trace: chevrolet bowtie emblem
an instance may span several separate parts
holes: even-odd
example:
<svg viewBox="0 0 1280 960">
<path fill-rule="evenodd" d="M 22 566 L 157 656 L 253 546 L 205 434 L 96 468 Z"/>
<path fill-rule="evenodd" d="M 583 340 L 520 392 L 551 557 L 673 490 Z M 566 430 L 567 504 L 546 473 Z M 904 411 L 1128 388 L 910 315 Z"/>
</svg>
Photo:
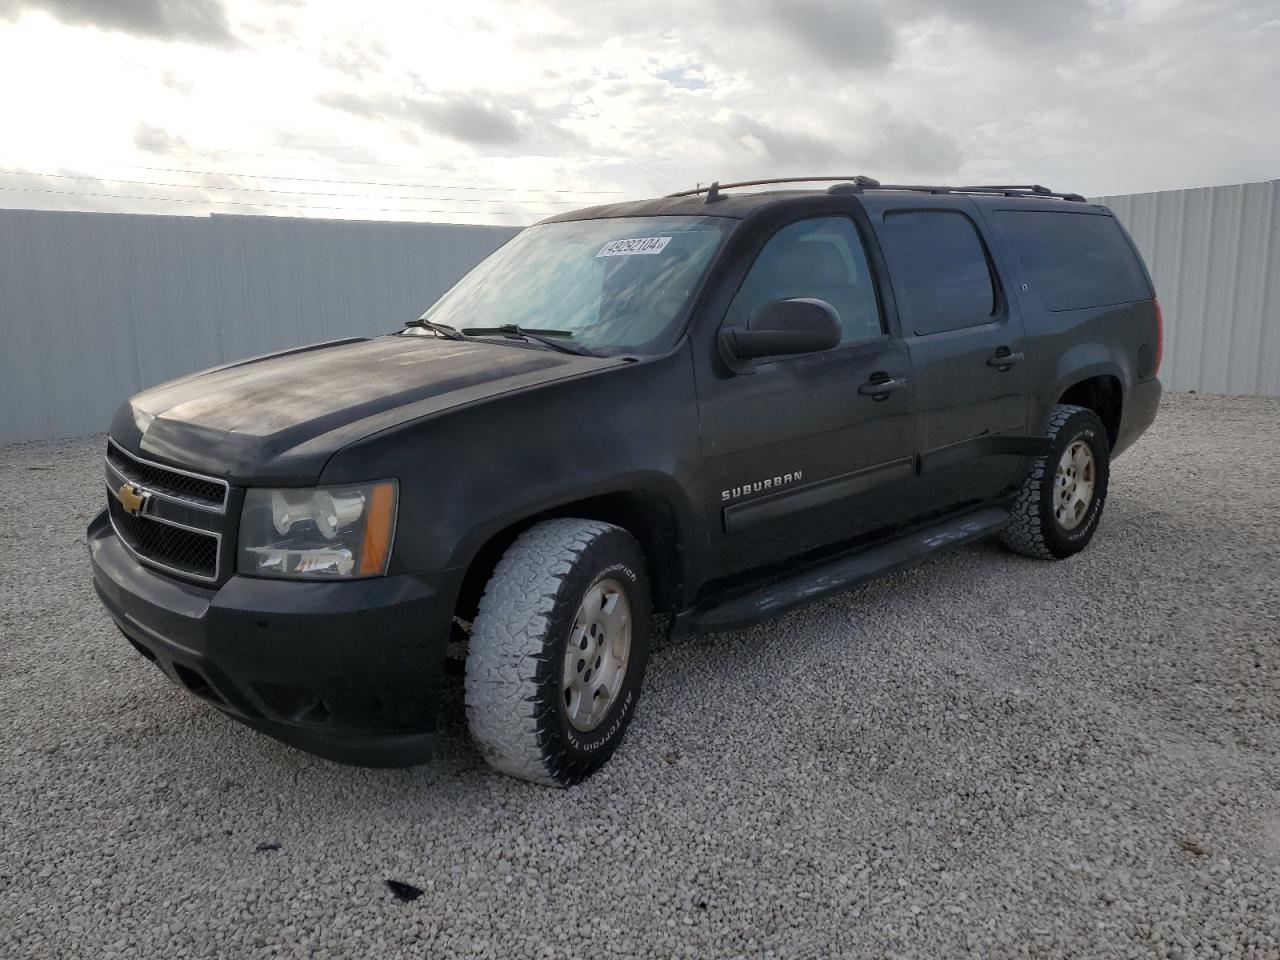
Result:
<svg viewBox="0 0 1280 960">
<path fill-rule="evenodd" d="M 147 493 L 131 483 L 124 483 L 116 492 L 116 497 L 125 511 L 132 516 L 137 516 L 141 515 L 149 498 Z"/>
</svg>

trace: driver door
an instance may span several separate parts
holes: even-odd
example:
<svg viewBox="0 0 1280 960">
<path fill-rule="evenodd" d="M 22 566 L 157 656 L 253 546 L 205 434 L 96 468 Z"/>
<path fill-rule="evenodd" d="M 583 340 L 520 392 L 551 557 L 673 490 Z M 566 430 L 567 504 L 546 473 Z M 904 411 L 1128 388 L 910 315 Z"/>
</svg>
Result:
<svg viewBox="0 0 1280 960">
<path fill-rule="evenodd" d="M 863 241 L 853 220 L 843 214 L 810 217 L 779 228 L 764 244 L 728 308 L 722 325 L 743 327 L 751 310 L 761 302 L 798 297 L 820 298 L 833 305 L 840 317 L 844 339 L 835 349 L 756 362 L 754 373 L 703 378 L 698 387 L 704 461 L 699 493 L 718 514 L 709 545 L 717 578 L 768 566 L 827 545 L 870 539 L 893 528 L 906 516 L 914 473 L 914 420 L 910 360 L 905 345 L 887 331 Z M 872 385 L 883 379 L 896 384 L 880 392 Z"/>
</svg>

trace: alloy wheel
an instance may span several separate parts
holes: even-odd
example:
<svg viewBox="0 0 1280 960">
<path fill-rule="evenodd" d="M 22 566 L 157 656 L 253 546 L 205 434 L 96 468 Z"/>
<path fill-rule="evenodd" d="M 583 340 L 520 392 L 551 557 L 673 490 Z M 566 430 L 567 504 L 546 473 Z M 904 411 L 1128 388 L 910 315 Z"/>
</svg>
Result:
<svg viewBox="0 0 1280 960">
<path fill-rule="evenodd" d="M 563 681 L 564 704 L 568 721 L 577 730 L 587 732 L 598 726 L 607 715 L 624 682 L 631 646 L 631 606 L 624 587 L 616 580 L 606 579 L 597 583 L 587 591 L 574 618 L 565 651 Z"/>
</svg>

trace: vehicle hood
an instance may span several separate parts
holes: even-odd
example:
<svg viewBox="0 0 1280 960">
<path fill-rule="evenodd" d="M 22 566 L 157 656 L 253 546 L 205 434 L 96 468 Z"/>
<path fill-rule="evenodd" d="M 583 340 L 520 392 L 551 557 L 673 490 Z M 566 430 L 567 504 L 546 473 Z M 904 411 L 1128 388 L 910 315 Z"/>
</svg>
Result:
<svg viewBox="0 0 1280 960">
<path fill-rule="evenodd" d="M 508 343 L 477 341 L 466 342 L 412 335 L 332 342 L 251 359 L 176 379 L 134 395 L 116 414 L 111 430 L 114 440 L 135 452 L 229 478 L 234 483 L 272 482 L 305 484 L 316 481 L 329 457 L 342 446 L 398 424 L 498 395 L 626 363 L 620 359 L 581 357 Z"/>
</svg>

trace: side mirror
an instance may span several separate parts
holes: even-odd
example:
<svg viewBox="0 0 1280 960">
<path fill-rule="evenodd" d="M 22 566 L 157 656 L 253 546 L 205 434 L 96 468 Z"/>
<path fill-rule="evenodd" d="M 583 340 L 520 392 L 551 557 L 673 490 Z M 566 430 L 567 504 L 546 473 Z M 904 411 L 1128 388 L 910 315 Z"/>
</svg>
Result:
<svg viewBox="0 0 1280 960">
<path fill-rule="evenodd" d="M 762 302 L 751 311 L 746 328 L 722 329 L 719 334 L 720 351 L 727 364 L 738 373 L 752 372 L 754 359 L 829 350 L 840 343 L 842 332 L 839 314 L 833 306 L 824 300 L 809 298 L 794 298 Z"/>
</svg>

